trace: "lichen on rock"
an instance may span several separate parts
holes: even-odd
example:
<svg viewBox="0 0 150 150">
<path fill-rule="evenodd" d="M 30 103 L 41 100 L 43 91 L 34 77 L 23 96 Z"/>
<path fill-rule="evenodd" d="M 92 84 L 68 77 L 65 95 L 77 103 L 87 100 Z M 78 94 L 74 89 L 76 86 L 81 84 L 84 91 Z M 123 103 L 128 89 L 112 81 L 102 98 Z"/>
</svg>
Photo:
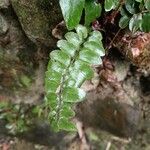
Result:
<svg viewBox="0 0 150 150">
<path fill-rule="evenodd" d="M 10 6 L 10 1 L 8 0 L 1 0 L 0 3 L 0 9 L 7 8 L 8 8 L 9 4 Z"/>
<path fill-rule="evenodd" d="M 8 29 L 8 25 L 6 21 L 3 16 L 0 15 L 0 35 L 5 34 L 6 33 Z"/>
</svg>

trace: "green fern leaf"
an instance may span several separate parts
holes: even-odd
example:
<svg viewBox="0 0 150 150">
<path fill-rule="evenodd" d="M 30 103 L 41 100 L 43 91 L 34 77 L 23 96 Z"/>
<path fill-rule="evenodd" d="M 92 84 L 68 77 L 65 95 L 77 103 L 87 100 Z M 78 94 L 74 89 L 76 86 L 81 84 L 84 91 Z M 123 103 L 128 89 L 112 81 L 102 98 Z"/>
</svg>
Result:
<svg viewBox="0 0 150 150">
<path fill-rule="evenodd" d="M 52 51 L 50 55 L 50 59 L 45 77 L 45 85 L 46 95 L 45 102 L 46 108 L 50 108 L 50 112 L 48 118 L 53 129 L 57 131 L 61 129 L 62 130 L 68 130 L 72 131 L 75 130 L 74 125 L 70 122 L 70 118 L 74 117 L 74 112 L 71 107 L 76 103 L 82 101 L 84 98 L 86 93 L 80 88 L 84 81 L 93 77 L 93 71 L 91 67 L 92 64 L 98 64 L 102 63 L 101 56 L 105 55 L 103 45 L 101 41 L 103 37 L 99 31 L 94 31 L 88 34 L 87 28 L 79 24 L 76 28 L 76 32 L 69 32 L 65 34 L 65 40 L 58 40 L 57 45 L 60 50 L 56 50 Z"/>
</svg>

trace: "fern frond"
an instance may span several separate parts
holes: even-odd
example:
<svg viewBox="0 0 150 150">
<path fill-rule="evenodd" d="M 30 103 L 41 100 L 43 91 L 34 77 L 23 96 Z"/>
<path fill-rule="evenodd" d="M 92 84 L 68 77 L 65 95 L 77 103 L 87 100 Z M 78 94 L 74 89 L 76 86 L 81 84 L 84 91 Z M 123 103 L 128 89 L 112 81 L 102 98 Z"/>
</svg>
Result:
<svg viewBox="0 0 150 150">
<path fill-rule="evenodd" d="M 62 129 L 65 130 L 75 130 L 74 125 L 68 120 L 74 116 L 74 112 L 71 107 L 76 103 L 83 100 L 85 93 L 80 87 L 84 81 L 93 77 L 93 71 L 91 67 L 92 64 L 99 64 L 102 62 L 101 57 L 105 55 L 103 45 L 101 41 L 103 37 L 99 31 L 94 31 L 89 34 L 87 28 L 81 25 L 77 25 L 76 32 L 69 32 L 65 34 L 65 40 L 59 40 L 57 43 L 57 47 L 61 50 L 56 50 L 52 51 L 50 55 L 50 59 L 47 70 L 46 74 L 45 83 L 45 87 L 47 94 L 45 99 L 45 103 L 48 108 L 50 108 L 49 118 L 51 126 L 56 130 Z"/>
</svg>

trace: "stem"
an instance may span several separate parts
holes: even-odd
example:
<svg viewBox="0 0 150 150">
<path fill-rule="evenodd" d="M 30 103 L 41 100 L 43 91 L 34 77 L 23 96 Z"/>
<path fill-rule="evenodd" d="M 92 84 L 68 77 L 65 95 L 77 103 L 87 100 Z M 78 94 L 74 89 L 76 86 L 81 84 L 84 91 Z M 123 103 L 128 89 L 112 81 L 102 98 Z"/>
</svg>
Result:
<svg viewBox="0 0 150 150">
<path fill-rule="evenodd" d="M 56 106 L 58 106 L 56 110 L 56 115 L 55 115 L 57 123 L 59 121 L 60 117 L 60 112 L 62 108 L 63 104 L 62 94 L 63 92 L 64 87 L 63 87 L 67 79 L 68 78 L 66 78 L 69 73 L 69 69 L 75 62 L 75 61 L 79 54 L 79 52 L 81 48 L 81 46 L 75 51 L 75 53 L 73 57 L 71 57 L 70 62 L 65 71 L 63 75 L 62 76 L 60 84 L 61 85 L 57 88 L 59 89 L 57 93 L 58 97 L 57 102 L 58 105 Z M 84 43 L 80 44 L 82 45 Z"/>
<path fill-rule="evenodd" d="M 118 35 L 122 29 L 120 28 L 115 35 L 111 41 L 109 45 L 106 49 L 107 52 L 109 49 L 110 49 Z"/>
<path fill-rule="evenodd" d="M 110 150 L 111 146 L 112 143 L 110 142 L 108 142 L 106 148 L 106 150 Z"/>
</svg>

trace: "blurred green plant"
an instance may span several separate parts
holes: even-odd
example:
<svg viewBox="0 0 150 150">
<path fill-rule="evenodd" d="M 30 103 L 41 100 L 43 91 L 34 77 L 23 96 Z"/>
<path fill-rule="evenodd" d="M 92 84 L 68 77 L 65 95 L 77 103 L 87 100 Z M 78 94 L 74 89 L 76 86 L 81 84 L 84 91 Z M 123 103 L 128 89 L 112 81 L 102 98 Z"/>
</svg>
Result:
<svg viewBox="0 0 150 150">
<path fill-rule="evenodd" d="M 67 26 L 68 30 L 71 30 L 75 28 L 79 23 L 80 22 L 83 10 L 85 11 L 85 25 L 91 25 L 89 24 L 101 15 L 101 4 L 96 2 L 95 0 L 66 0 L 68 1 L 64 0 L 61 0 L 59 1 L 63 16 Z"/>
<path fill-rule="evenodd" d="M 124 5 L 122 5 L 121 9 L 120 13 L 121 12 L 122 17 L 120 19 L 119 24 L 120 28 L 124 29 L 125 27 L 129 26 L 130 31 L 135 32 L 138 30 L 140 30 L 144 32 L 149 32 L 150 30 L 150 0 L 126 0 Z"/>
<path fill-rule="evenodd" d="M 150 0 L 106 0 L 102 2 L 99 3 L 98 1 L 94 0 L 70 0 L 64 1 L 66 0 L 60 0 L 60 4 L 63 16 L 66 23 L 68 29 L 71 30 L 75 28 L 79 23 L 83 15 L 85 17 L 84 20 L 84 25 L 89 26 L 92 21 L 101 16 L 103 8 L 107 12 L 102 13 L 106 13 L 110 11 L 118 11 L 121 15 L 122 16 L 119 21 L 119 27 L 122 29 L 127 28 L 125 27 L 129 26 L 130 31 L 135 32 L 138 30 L 144 31 L 145 32 L 149 32 L 150 30 Z"/>
<path fill-rule="evenodd" d="M 0 104 L 0 120 L 5 120 L 6 124 L 6 128 L 8 129 L 9 133 L 14 134 L 19 133 L 17 132 L 22 132 L 27 131 L 28 127 L 30 127 L 33 122 L 33 120 L 34 116 L 38 116 L 37 114 L 39 113 L 35 112 L 34 111 L 36 107 L 37 106 L 31 106 L 23 104 L 12 104 L 11 102 L 7 102 L 3 101 Z"/>
</svg>

